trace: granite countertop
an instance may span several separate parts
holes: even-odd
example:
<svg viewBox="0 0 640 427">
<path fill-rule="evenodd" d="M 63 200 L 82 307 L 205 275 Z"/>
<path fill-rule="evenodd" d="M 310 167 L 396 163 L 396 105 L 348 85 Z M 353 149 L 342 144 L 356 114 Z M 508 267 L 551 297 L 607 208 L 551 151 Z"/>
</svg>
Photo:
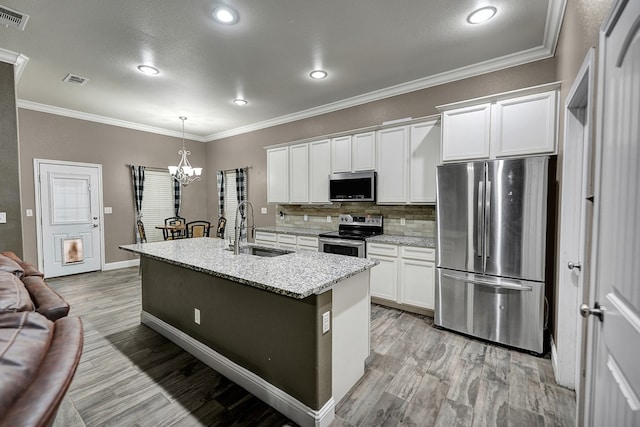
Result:
<svg viewBox="0 0 640 427">
<path fill-rule="evenodd" d="M 328 230 L 306 228 L 286 227 L 269 226 L 265 227 L 256 227 L 256 231 L 259 231 L 273 233 L 286 234 L 317 237 L 320 233 L 326 233 Z"/>
<path fill-rule="evenodd" d="M 393 244 L 403 246 L 409 246 L 429 248 L 436 248 L 436 242 L 434 237 L 415 237 L 409 236 L 391 235 L 384 234 L 376 236 L 367 238 L 366 241 L 372 243 Z"/>
<path fill-rule="evenodd" d="M 300 251 L 274 257 L 261 257 L 245 254 L 234 255 L 232 251 L 228 251 L 226 241 L 222 239 L 210 238 L 193 238 L 168 241 L 123 245 L 119 248 L 158 260 L 283 295 L 299 299 L 328 290 L 337 283 L 347 278 L 374 267 L 378 262 L 364 258 L 348 257 L 311 251 Z"/>
</svg>

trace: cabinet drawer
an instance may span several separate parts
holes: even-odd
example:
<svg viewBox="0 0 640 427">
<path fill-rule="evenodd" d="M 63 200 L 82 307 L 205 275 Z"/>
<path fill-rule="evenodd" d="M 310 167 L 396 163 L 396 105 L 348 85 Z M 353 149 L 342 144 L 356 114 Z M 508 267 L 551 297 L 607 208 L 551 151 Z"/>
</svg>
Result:
<svg viewBox="0 0 640 427">
<path fill-rule="evenodd" d="M 318 245 L 318 238 L 314 237 L 306 236 L 297 236 L 297 244 L 300 246 L 309 247 L 313 247 L 317 249 Z"/>
<path fill-rule="evenodd" d="M 435 249 L 431 248 L 415 247 L 401 247 L 401 257 L 403 258 L 419 260 L 431 261 L 435 261 Z"/>
<path fill-rule="evenodd" d="M 278 234 L 277 236 L 277 240 L 278 244 L 285 244 L 296 245 L 296 237 L 295 235 L 283 234 Z"/>
<path fill-rule="evenodd" d="M 398 248 L 396 245 L 392 245 L 376 243 L 367 243 L 367 255 L 374 255 L 391 256 L 396 257 L 398 254 Z"/>
<path fill-rule="evenodd" d="M 272 233 L 257 231 L 255 234 L 255 239 L 256 241 L 271 242 L 275 243 L 276 241 L 276 234 Z"/>
</svg>

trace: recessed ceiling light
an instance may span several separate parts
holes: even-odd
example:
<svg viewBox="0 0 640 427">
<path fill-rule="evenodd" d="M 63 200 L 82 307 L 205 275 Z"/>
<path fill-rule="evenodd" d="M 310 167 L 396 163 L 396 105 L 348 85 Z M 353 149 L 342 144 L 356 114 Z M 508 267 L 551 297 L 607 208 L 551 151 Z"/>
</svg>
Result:
<svg viewBox="0 0 640 427">
<path fill-rule="evenodd" d="M 323 79 L 327 77 L 327 72 L 323 70 L 315 70 L 310 73 L 310 77 L 313 79 Z"/>
<path fill-rule="evenodd" d="M 483 23 L 489 20 L 494 17 L 497 12 L 496 8 L 492 6 L 489 6 L 478 9 L 473 12 L 467 17 L 467 21 L 472 24 L 478 24 Z"/>
<path fill-rule="evenodd" d="M 237 98 L 232 101 L 235 105 L 242 106 L 243 106 L 248 104 L 248 101 L 244 99 Z"/>
<path fill-rule="evenodd" d="M 218 6 L 212 11 L 212 15 L 214 19 L 221 23 L 228 24 L 235 24 L 238 20 L 238 15 L 236 11 L 226 6 Z"/>
<path fill-rule="evenodd" d="M 159 74 L 159 70 L 151 66 L 145 65 L 141 65 L 137 67 L 139 71 L 145 74 L 150 75 L 155 75 Z"/>
</svg>

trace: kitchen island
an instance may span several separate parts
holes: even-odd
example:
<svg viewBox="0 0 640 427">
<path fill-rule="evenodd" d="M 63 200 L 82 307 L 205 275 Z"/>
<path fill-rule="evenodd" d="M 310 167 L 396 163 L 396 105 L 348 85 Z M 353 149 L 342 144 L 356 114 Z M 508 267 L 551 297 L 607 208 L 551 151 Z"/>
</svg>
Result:
<svg viewBox="0 0 640 427">
<path fill-rule="evenodd" d="M 238 254 L 229 251 L 224 240 L 209 238 L 197 238 L 120 246 L 125 250 L 140 254 L 142 274 L 142 308 L 141 321 L 169 339 L 301 425 L 327 426 L 333 418 L 335 405 L 364 373 L 364 360 L 369 356 L 369 328 L 370 314 L 369 271 L 377 263 L 371 260 L 307 251 L 294 252 L 272 257 Z"/>
</svg>

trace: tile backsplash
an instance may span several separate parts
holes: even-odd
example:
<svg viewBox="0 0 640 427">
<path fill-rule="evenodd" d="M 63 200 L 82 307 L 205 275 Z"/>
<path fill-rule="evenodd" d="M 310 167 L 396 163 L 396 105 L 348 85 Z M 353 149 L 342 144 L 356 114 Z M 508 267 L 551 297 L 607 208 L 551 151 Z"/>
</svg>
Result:
<svg viewBox="0 0 640 427">
<path fill-rule="evenodd" d="M 373 203 L 359 202 L 355 203 L 337 203 L 329 205 L 276 205 L 276 226 L 282 227 L 308 228 L 331 231 L 338 229 L 338 215 L 343 214 L 361 215 L 374 214 L 383 216 L 384 234 L 420 237 L 433 237 L 435 233 L 436 210 L 434 205 L 377 205 Z M 327 222 L 327 216 L 331 216 L 331 222 Z M 401 219 L 405 219 L 405 224 L 401 226 Z M 281 211 L 284 217 L 281 219 Z M 307 221 L 303 218 L 307 215 Z"/>
</svg>

